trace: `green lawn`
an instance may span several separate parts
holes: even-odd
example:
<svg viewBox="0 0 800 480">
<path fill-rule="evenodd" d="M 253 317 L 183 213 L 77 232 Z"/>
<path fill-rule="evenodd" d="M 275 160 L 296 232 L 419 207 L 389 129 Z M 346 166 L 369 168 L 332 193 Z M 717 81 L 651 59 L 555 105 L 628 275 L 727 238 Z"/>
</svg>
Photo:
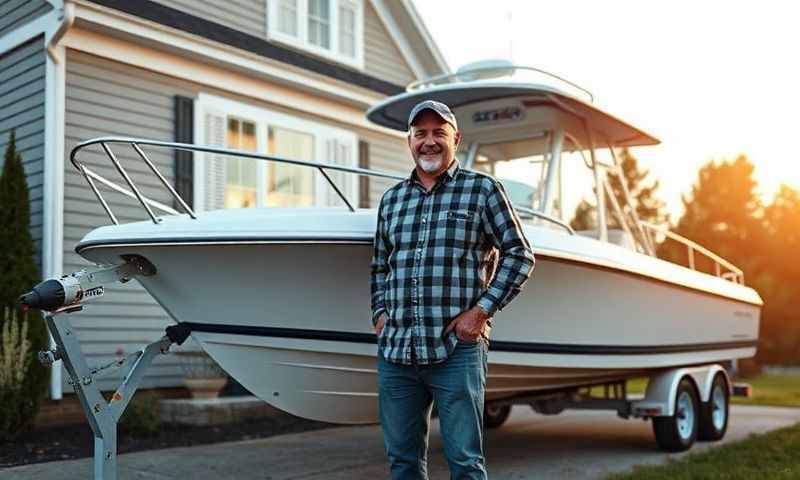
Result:
<svg viewBox="0 0 800 480">
<path fill-rule="evenodd" d="M 780 375 L 764 375 L 754 378 L 741 380 L 741 382 L 748 383 L 753 387 L 753 398 L 732 397 L 731 403 L 735 404 L 752 405 L 779 406 L 800 407 L 800 376 Z M 647 384 L 647 378 L 629 380 L 627 387 L 628 392 L 634 394 L 643 394 Z M 599 393 L 599 390 L 594 392 Z"/>
<path fill-rule="evenodd" d="M 738 397 L 732 397 L 733 404 L 779 406 L 800 407 L 800 376 L 780 375 L 764 375 L 752 379 L 742 380 L 753 387 L 753 397 L 749 399 Z"/>
<path fill-rule="evenodd" d="M 796 425 L 760 435 L 751 435 L 748 439 L 719 448 L 711 449 L 701 453 L 690 454 L 677 460 L 670 459 L 665 466 L 645 466 L 635 467 L 631 473 L 612 475 L 607 480 L 706 480 L 766 479 L 775 480 L 800 478 L 800 424 Z"/>
<path fill-rule="evenodd" d="M 761 435 L 753 435 L 746 440 L 704 452 L 686 456 L 678 460 L 670 459 L 666 465 L 658 466 L 635 467 L 632 473 L 611 476 L 608 480 L 667 480 L 698 479 L 725 480 L 762 478 L 767 479 L 800 479 L 800 424 Z M 741 380 L 753 386 L 753 398 L 731 397 L 734 404 L 800 407 L 800 376 L 774 375 L 763 375 L 751 379 Z M 629 380 L 627 387 L 628 393 L 639 394 L 644 393 L 647 383 L 647 378 Z"/>
</svg>

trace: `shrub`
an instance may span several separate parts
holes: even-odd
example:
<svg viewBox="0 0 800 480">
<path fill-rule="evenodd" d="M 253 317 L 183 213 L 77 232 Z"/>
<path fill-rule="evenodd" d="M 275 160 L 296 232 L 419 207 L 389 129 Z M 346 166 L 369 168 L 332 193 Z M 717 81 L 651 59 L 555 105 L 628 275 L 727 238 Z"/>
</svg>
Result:
<svg viewBox="0 0 800 480">
<path fill-rule="evenodd" d="M 25 317 L 21 323 L 17 318 L 15 312 L 5 307 L 3 314 L 0 330 L 0 441 L 6 441 L 11 439 L 32 421 L 30 417 L 30 400 L 25 398 L 27 391 L 25 387 L 26 383 L 26 376 L 33 359 L 30 352 L 31 344 L 27 337 L 29 323 Z"/>
<path fill-rule="evenodd" d="M 134 397 L 123 414 L 118 424 L 121 431 L 136 437 L 142 437 L 155 436 L 161 429 L 159 402 L 159 396 L 152 392 L 142 392 Z"/>
<path fill-rule="evenodd" d="M 28 340 L 24 368 L 21 384 L 12 389 L 0 388 L 0 408 L 3 419 L 0 423 L 0 437 L 7 439 L 30 426 L 38 412 L 40 404 L 45 394 L 49 376 L 49 369 L 31 358 L 37 351 L 46 349 L 48 345 L 48 336 L 45 322 L 36 315 L 14 315 L 14 311 L 21 313 L 18 307 L 18 296 L 32 288 L 40 279 L 35 258 L 35 248 L 30 232 L 30 214 L 29 193 L 21 156 L 16 149 L 15 133 L 11 130 L 5 151 L 0 176 L 0 260 L 0 314 L 0 332 L 5 332 L 6 318 L 21 318 L 23 327 L 17 327 L 17 333 L 26 332 L 21 338 Z M 21 361 L 16 367 L 19 372 L 23 367 Z M 14 348 L 21 345 L 18 338 Z M 12 313 L 5 313 L 5 309 L 10 309 Z M 10 336 L 11 330 L 10 326 L 7 331 Z"/>
</svg>

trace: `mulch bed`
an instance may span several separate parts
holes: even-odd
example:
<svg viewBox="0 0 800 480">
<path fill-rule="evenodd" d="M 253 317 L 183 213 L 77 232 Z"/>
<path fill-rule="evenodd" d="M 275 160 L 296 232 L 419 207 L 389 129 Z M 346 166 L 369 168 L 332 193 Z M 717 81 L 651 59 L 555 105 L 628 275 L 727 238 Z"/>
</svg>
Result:
<svg viewBox="0 0 800 480">
<path fill-rule="evenodd" d="M 120 432 L 118 440 L 118 453 L 123 454 L 138 451 L 264 438 L 283 434 L 328 428 L 336 425 L 327 423 L 311 421 L 285 414 L 238 424 L 202 427 L 162 424 L 160 431 L 157 435 L 150 437 L 134 437 Z M 36 463 L 88 457 L 92 457 L 94 449 L 94 438 L 88 423 L 76 425 L 39 429 L 20 435 L 14 442 L 0 444 L 0 468 Z"/>
</svg>

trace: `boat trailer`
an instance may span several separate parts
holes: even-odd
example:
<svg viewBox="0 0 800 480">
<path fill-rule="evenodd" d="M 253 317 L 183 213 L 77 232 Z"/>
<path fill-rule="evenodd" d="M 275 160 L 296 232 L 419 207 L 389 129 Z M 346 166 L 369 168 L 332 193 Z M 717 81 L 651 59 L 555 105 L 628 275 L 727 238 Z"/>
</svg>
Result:
<svg viewBox="0 0 800 480">
<path fill-rule="evenodd" d="M 69 376 L 68 383 L 72 385 L 94 434 L 94 479 L 99 480 L 115 480 L 117 476 L 117 425 L 123 413 L 133 397 L 146 370 L 157 355 L 167 353 L 173 344 L 182 345 L 190 333 L 189 327 L 183 323 L 167 327 L 164 336 L 135 353 L 98 367 L 90 367 L 82 353 L 78 338 L 67 315 L 83 310 L 83 303 L 103 296 L 105 285 L 117 282 L 125 283 L 136 276 L 150 276 L 156 273 L 155 267 L 143 257 L 134 255 L 124 258 L 125 264 L 86 269 L 62 277 L 44 281 L 19 298 L 24 308 L 36 308 L 44 311 L 47 327 L 55 343 L 55 349 L 38 352 L 38 360 L 46 366 L 62 360 Z M 120 368 L 126 368 L 122 382 L 107 402 L 95 381 L 97 377 Z"/>
</svg>

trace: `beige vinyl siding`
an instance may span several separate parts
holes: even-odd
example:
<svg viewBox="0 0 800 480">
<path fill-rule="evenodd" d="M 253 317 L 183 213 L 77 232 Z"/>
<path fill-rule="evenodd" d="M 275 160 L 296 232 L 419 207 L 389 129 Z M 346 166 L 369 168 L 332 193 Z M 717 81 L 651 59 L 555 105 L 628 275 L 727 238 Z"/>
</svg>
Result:
<svg viewBox="0 0 800 480">
<path fill-rule="evenodd" d="M 66 69 L 65 140 L 66 154 L 79 142 L 95 137 L 108 135 L 139 137 L 168 141 L 174 140 L 174 95 L 195 96 L 192 88 L 176 80 L 68 49 Z M 171 321 L 164 311 L 136 281 L 108 286 L 105 297 L 70 316 L 81 340 L 82 347 L 90 363 L 97 364 L 114 359 L 120 349 L 127 355 L 160 337 Z M 64 200 L 64 272 L 69 273 L 85 267 L 89 264 L 74 252 L 74 245 L 90 230 L 111 222 L 87 184 L 70 163 L 66 161 Z M 145 196 L 171 205 L 170 196 L 131 148 L 117 146 L 112 149 Z M 158 356 L 147 373 L 143 386 L 147 388 L 180 385 L 183 373 L 174 356 Z M 147 214 L 134 200 L 104 190 L 105 198 L 121 223 L 148 219 Z M 80 160 L 96 172 L 120 184 L 124 183 L 110 161 L 98 147 L 79 155 Z M 170 182 L 173 177 L 173 158 L 171 152 L 152 153 L 145 149 L 151 159 Z M 114 389 L 122 379 L 118 373 L 102 378 L 100 385 L 104 389 Z"/>
<path fill-rule="evenodd" d="M 10 51 L 0 54 L 0 170 L 4 162 L 4 156 L 11 130 L 16 133 L 16 147 L 22 158 L 29 190 L 30 210 L 30 229 L 35 244 L 36 260 L 41 270 L 42 213 L 43 201 L 44 135 L 45 113 L 45 77 L 46 61 L 43 38 L 39 37 Z"/>
<path fill-rule="evenodd" d="M 366 73 L 381 79 L 404 87 L 416 79 L 414 74 L 395 43 L 391 38 L 389 33 L 369 0 L 364 0 L 364 20 L 365 24 L 364 35 L 364 41 L 365 67 Z"/>
<path fill-rule="evenodd" d="M 266 34 L 266 0 L 227 0 L 223 1 L 203 0 L 155 0 L 155 2 L 203 19 L 214 22 L 256 37 L 265 38 Z"/>
<path fill-rule="evenodd" d="M 45 0 L 8 0 L 4 1 L 0 0 L 0 36 L 35 19 L 51 10 L 53 6 Z"/>
<path fill-rule="evenodd" d="M 373 170 L 392 173 L 404 176 L 410 174 L 414 164 L 405 139 L 387 136 L 372 132 L 362 131 L 358 136 L 363 140 L 369 143 L 369 167 Z M 370 199 L 369 208 L 376 208 L 385 190 L 396 184 L 399 180 L 370 177 L 369 183 Z"/>
</svg>

